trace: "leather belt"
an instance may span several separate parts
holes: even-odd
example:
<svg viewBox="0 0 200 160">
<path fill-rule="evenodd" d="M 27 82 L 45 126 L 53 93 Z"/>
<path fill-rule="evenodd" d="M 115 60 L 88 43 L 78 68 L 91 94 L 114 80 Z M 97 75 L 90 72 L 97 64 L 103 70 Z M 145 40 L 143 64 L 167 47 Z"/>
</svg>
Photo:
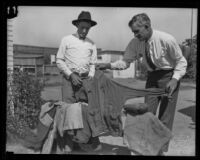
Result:
<svg viewBox="0 0 200 160">
<path fill-rule="evenodd" d="M 89 72 L 82 73 L 74 72 L 76 74 L 83 78 L 89 77 L 88 76 Z"/>
</svg>

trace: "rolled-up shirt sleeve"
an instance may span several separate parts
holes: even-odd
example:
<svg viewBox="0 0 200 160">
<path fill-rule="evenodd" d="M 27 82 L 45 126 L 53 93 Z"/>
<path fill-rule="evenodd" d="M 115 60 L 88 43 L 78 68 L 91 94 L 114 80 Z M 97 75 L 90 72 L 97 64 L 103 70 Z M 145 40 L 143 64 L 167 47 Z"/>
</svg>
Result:
<svg viewBox="0 0 200 160">
<path fill-rule="evenodd" d="M 56 62 L 57 66 L 61 72 L 65 74 L 65 75 L 69 77 L 72 72 L 67 66 L 65 62 L 64 56 L 66 47 L 65 41 L 63 38 L 62 40 L 58 50 L 56 57 Z"/>
<path fill-rule="evenodd" d="M 90 59 L 90 68 L 89 75 L 90 77 L 94 77 L 95 71 L 95 65 L 97 62 L 97 49 L 95 44 L 93 44 L 92 53 L 92 55 Z"/>
<path fill-rule="evenodd" d="M 179 80 L 185 75 L 187 66 L 187 61 L 183 55 L 181 50 L 178 44 L 175 39 L 176 38 L 172 38 L 169 42 L 168 40 L 168 51 L 170 55 L 171 58 L 175 60 L 174 74 L 173 74 L 172 78 L 174 78 L 178 80 Z"/>
</svg>

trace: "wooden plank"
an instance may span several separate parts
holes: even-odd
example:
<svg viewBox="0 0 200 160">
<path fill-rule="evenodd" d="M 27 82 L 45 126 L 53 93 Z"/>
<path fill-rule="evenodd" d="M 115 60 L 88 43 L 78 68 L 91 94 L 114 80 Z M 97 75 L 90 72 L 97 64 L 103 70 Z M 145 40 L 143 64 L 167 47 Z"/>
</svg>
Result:
<svg viewBox="0 0 200 160">
<path fill-rule="evenodd" d="M 13 49 L 11 48 L 7 48 L 7 53 L 13 52 Z"/>
<path fill-rule="evenodd" d="M 8 24 L 7 23 L 7 28 L 12 28 L 13 26 L 14 25 Z"/>
<path fill-rule="evenodd" d="M 7 61 L 13 61 L 13 56 L 7 56 Z"/>
<path fill-rule="evenodd" d="M 7 29 L 7 33 L 10 33 L 14 31 L 10 29 Z"/>
<path fill-rule="evenodd" d="M 11 45 L 7 45 L 7 48 L 12 47 L 14 46 L 10 44 Z"/>
<path fill-rule="evenodd" d="M 12 42 L 13 43 L 13 39 L 8 39 L 7 42 Z M 12 44 L 12 45 L 13 45 L 14 44 Z"/>
<path fill-rule="evenodd" d="M 7 37 L 13 37 L 13 35 L 7 35 Z"/>
<path fill-rule="evenodd" d="M 13 55 L 12 54 L 8 54 L 7 57 L 8 59 L 8 57 L 12 57 L 13 59 Z"/>
</svg>

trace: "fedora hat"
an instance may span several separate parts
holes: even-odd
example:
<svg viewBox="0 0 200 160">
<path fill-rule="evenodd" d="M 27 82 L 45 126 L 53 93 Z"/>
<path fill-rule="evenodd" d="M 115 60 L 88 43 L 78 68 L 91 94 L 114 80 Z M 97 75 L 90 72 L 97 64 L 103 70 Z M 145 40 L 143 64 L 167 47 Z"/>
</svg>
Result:
<svg viewBox="0 0 200 160">
<path fill-rule="evenodd" d="M 77 22 L 84 21 L 91 23 L 91 26 L 93 26 L 97 24 L 97 22 L 96 22 L 91 19 L 91 15 L 90 12 L 86 11 L 83 11 L 79 14 L 78 19 L 72 21 L 72 24 L 76 26 L 77 26 Z"/>
</svg>

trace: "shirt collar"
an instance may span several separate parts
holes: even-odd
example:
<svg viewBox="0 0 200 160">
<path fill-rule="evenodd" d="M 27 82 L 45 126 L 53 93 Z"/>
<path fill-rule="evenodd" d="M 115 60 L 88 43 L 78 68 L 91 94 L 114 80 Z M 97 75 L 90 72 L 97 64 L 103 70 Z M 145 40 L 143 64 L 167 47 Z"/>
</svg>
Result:
<svg viewBox="0 0 200 160">
<path fill-rule="evenodd" d="M 83 41 L 87 38 L 84 39 L 81 39 L 78 34 L 77 32 L 73 34 L 74 36 L 80 40 L 84 40 Z"/>
<path fill-rule="evenodd" d="M 154 34 L 154 30 L 152 30 L 152 35 L 151 36 L 147 42 L 150 44 L 153 40 Z"/>
</svg>

